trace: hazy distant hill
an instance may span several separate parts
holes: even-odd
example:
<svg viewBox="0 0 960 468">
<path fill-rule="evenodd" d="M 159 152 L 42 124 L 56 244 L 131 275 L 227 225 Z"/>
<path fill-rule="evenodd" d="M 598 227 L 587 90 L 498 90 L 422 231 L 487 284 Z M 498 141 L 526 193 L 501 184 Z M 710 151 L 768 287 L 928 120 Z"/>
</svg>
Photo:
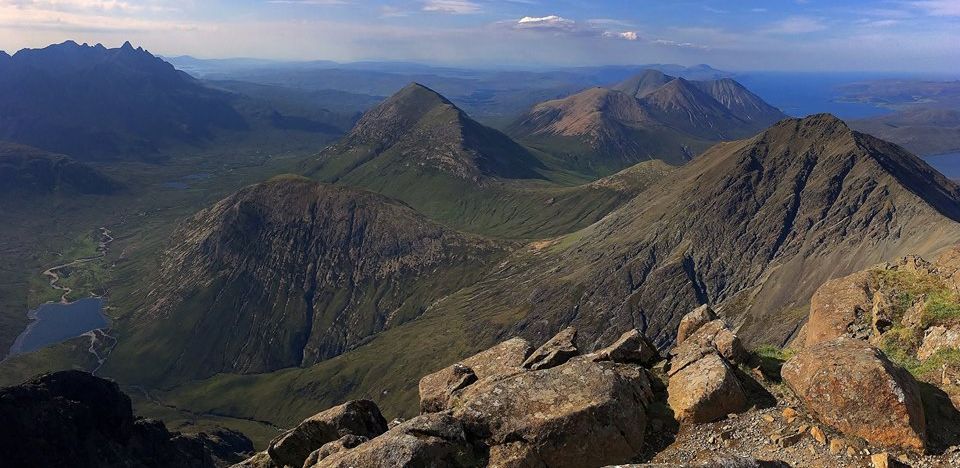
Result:
<svg viewBox="0 0 960 468">
<path fill-rule="evenodd" d="M 0 195 L 40 195 L 56 193 L 65 194 L 110 194 L 120 189 L 120 184 L 91 167 L 63 155 L 49 153 L 32 147 L 0 141 Z"/>
<path fill-rule="evenodd" d="M 683 164 L 715 142 L 748 136 L 787 116 L 729 78 L 711 81 L 689 81 L 683 78 L 670 76 L 656 70 L 648 70 L 609 88 L 593 88 L 571 96 L 538 104 L 509 127 L 508 132 L 520 141 L 566 160 L 574 168 L 604 175 L 643 160 L 658 159 L 673 164 Z"/>
<path fill-rule="evenodd" d="M 214 129 L 246 129 L 245 119 L 231 105 L 227 94 L 204 87 L 196 80 L 146 51 L 126 43 L 121 48 L 107 49 L 101 45 L 91 46 L 68 42 L 39 49 L 24 49 L 11 56 L 0 56 L 0 128 L 0 138 L 32 145 L 47 150 L 70 154 L 78 158 L 153 158 L 159 148 L 171 143 L 196 142 L 209 137 Z"/>
<path fill-rule="evenodd" d="M 926 106 L 919 106 L 886 115 L 866 119 L 852 120 L 849 125 L 858 130 L 898 144 L 920 155 L 932 155 L 956 152 L 960 151 L 960 111 Z"/>
</svg>

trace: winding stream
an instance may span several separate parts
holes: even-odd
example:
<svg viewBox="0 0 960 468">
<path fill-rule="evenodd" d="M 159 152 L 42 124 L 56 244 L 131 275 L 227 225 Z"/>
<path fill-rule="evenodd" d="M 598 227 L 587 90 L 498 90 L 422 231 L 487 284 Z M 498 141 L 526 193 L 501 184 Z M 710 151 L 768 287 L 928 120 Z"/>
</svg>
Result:
<svg viewBox="0 0 960 468">
<path fill-rule="evenodd" d="M 101 236 L 97 248 L 97 255 L 81 258 L 44 270 L 41 275 L 49 278 L 50 287 L 61 292 L 59 302 L 50 302 L 28 312 L 27 316 L 31 321 L 24 331 L 20 334 L 9 351 L 8 357 L 30 352 L 80 336 L 87 336 L 90 340 L 89 350 L 98 364 L 94 372 L 103 364 L 108 353 L 116 343 L 116 338 L 106 334 L 111 322 L 103 313 L 103 298 L 95 296 L 84 298 L 72 302 L 68 301 L 73 289 L 59 284 L 64 269 L 99 260 L 105 257 L 110 243 L 114 240 L 109 229 L 101 226 L 100 231 Z"/>
</svg>

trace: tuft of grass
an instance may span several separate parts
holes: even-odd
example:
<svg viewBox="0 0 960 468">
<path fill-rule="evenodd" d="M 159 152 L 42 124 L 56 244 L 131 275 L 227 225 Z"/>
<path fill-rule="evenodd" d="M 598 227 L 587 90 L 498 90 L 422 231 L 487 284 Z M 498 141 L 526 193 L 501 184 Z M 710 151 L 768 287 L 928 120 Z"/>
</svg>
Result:
<svg viewBox="0 0 960 468">
<path fill-rule="evenodd" d="M 935 382 L 939 382 L 939 373 L 944 366 L 955 367 L 960 367 L 960 350 L 951 348 L 947 348 L 939 350 L 921 363 L 911 369 L 909 369 L 914 376 L 921 380 Z"/>
<path fill-rule="evenodd" d="M 920 363 L 916 356 L 916 352 L 922 343 L 923 335 L 922 330 L 899 326 L 888 331 L 882 335 L 879 345 L 880 349 L 895 363 L 913 373 Z"/>
<path fill-rule="evenodd" d="M 780 372 L 783 365 L 786 361 L 797 354 L 796 350 L 789 348 L 781 348 L 777 346 L 768 344 L 764 344 L 759 346 L 752 351 L 751 362 L 754 366 L 759 366 L 762 373 L 773 380 L 778 381 L 781 379 Z"/>
<path fill-rule="evenodd" d="M 943 325 L 954 324 L 960 322 L 960 305 L 955 293 L 946 289 L 930 294 L 925 305 L 921 321 L 922 328 L 925 328 L 936 325 Z"/>
</svg>

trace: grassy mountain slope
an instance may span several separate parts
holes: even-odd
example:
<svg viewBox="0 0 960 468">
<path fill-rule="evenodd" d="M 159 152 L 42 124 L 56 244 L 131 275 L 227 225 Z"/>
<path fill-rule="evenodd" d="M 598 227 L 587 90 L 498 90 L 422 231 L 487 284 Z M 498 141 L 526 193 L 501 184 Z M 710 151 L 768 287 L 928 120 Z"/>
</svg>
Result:
<svg viewBox="0 0 960 468">
<path fill-rule="evenodd" d="M 823 281 L 905 253 L 933 252 L 960 240 L 960 189 L 902 148 L 853 131 L 832 116 L 822 115 L 784 121 L 751 139 L 717 145 L 694 162 L 667 175 L 660 184 L 592 226 L 551 241 L 533 243 L 514 252 L 477 282 L 436 302 L 421 317 L 380 334 L 368 344 L 315 366 L 259 376 L 224 375 L 178 387 L 161 398 L 197 410 L 287 423 L 342 399 L 377 395 L 390 414 L 414 413 L 418 376 L 518 332 L 541 342 L 564 325 L 577 325 L 584 348 L 608 341 L 628 327 L 640 327 L 662 344 L 670 343 L 680 317 L 702 301 L 720 306 L 721 313 L 739 327 L 738 334 L 750 344 L 785 341 L 803 321 L 806 300 Z M 261 396 L 262 405 L 245 403 L 252 393 Z M 281 396 L 292 391 L 299 395 L 295 402 Z"/>
<path fill-rule="evenodd" d="M 732 80 L 692 81 L 672 77 L 656 70 L 648 70 L 606 89 L 593 88 L 568 97 L 538 104 L 508 127 L 508 133 L 523 143 L 557 157 L 573 170 L 599 175 L 608 174 L 639 161 L 658 159 L 678 166 L 685 163 L 717 141 L 750 136 L 786 116 Z"/>
<path fill-rule="evenodd" d="M 88 165 L 76 161 L 66 156 L 53 154 L 28 146 L 0 141 L 0 195 L 7 196 L 19 195 L 26 196 L 58 193 L 67 195 L 72 194 L 85 194 L 106 195 L 120 191 L 121 185 Z"/>
</svg>

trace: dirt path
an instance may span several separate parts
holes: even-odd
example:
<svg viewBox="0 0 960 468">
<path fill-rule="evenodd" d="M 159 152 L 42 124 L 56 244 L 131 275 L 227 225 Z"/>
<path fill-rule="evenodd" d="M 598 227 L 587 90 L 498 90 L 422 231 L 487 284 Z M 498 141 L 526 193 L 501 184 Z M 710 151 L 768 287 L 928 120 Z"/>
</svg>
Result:
<svg viewBox="0 0 960 468">
<path fill-rule="evenodd" d="M 93 256 L 77 259 L 65 264 L 59 265 L 45 270 L 42 275 L 50 278 L 49 283 L 52 288 L 62 292 L 60 300 L 61 304 L 69 304 L 68 296 L 72 292 L 72 288 L 58 285 L 60 278 L 58 271 L 66 268 L 91 262 L 105 257 L 109 245 L 114 239 L 111 235 L 111 231 L 104 227 L 100 228 L 101 235 L 101 239 L 98 244 L 97 254 Z"/>
</svg>

